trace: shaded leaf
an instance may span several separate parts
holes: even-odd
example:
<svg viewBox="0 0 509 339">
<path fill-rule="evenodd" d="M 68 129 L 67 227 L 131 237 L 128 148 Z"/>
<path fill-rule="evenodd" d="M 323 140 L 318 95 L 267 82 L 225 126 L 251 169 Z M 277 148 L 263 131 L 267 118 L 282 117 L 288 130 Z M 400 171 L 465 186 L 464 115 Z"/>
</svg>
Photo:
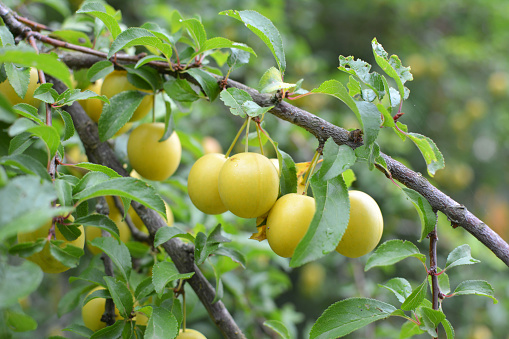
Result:
<svg viewBox="0 0 509 339">
<path fill-rule="evenodd" d="M 434 142 L 428 137 L 415 133 L 407 133 L 407 137 L 411 139 L 419 149 L 422 155 L 426 162 L 428 174 L 433 177 L 435 175 L 436 171 L 445 167 L 444 159 L 442 154 L 439 150 Z"/>
<path fill-rule="evenodd" d="M 412 293 L 412 289 L 410 284 L 406 279 L 402 278 L 393 278 L 383 285 L 378 285 L 392 291 L 400 302 L 403 303 L 408 296 Z"/>
<path fill-rule="evenodd" d="M 380 245 L 375 251 L 368 259 L 365 267 L 365 271 L 377 266 L 385 266 L 394 264 L 400 261 L 409 257 L 415 257 L 419 259 L 423 264 L 426 260 L 426 256 L 420 253 L 419 249 L 411 242 L 396 239 L 394 240 L 390 240 Z"/>
<path fill-rule="evenodd" d="M 340 175 L 342 173 L 356 162 L 356 156 L 354 151 L 350 147 L 345 145 L 338 146 L 331 137 L 325 143 L 323 150 L 323 161 L 322 166 L 320 172 L 322 175 L 321 180 L 329 180 Z"/>
<path fill-rule="evenodd" d="M 174 264 L 170 262 L 159 262 L 153 266 L 152 281 L 155 290 L 159 296 L 163 296 L 162 295 L 167 284 L 175 280 L 182 279 L 188 279 L 194 275 L 194 272 L 182 274 L 178 271 Z"/>
<path fill-rule="evenodd" d="M 402 189 L 414 206 L 417 210 L 421 221 L 421 236 L 419 240 L 420 242 L 427 237 L 429 233 L 433 231 L 436 225 L 437 221 L 437 216 L 428 201 L 419 193 L 409 188 L 403 187 Z"/>
<path fill-rule="evenodd" d="M 494 290 L 491 285 L 487 282 L 482 280 L 467 280 L 462 282 L 458 285 L 453 293 L 454 296 L 461 295 L 472 295 L 472 294 L 489 297 L 493 300 L 494 304 L 498 303 L 498 300 L 494 296 Z"/>
<path fill-rule="evenodd" d="M 284 339 L 291 339 L 291 336 L 289 331 L 286 327 L 281 321 L 275 320 L 268 320 L 263 323 L 263 325 L 271 329 L 277 333 Z"/>
<path fill-rule="evenodd" d="M 97 247 L 109 256 L 114 264 L 118 269 L 123 277 L 125 281 L 128 281 L 132 267 L 131 256 L 125 244 L 111 237 L 99 237 L 92 240 L 90 244 Z"/>
<path fill-rule="evenodd" d="M 456 266 L 463 265 L 469 265 L 481 262 L 479 260 L 475 259 L 471 256 L 471 250 L 469 244 L 464 244 L 459 246 L 449 253 L 444 270 L 446 270 Z"/>
<path fill-rule="evenodd" d="M 103 22 L 108 29 L 112 35 L 113 39 L 116 39 L 119 34 L 121 33 L 121 29 L 116 19 L 111 15 L 107 12 L 105 7 L 102 3 L 98 2 L 91 2 L 93 1 L 84 3 L 81 7 L 76 13 L 85 13 L 96 17 Z"/>
<path fill-rule="evenodd" d="M 423 283 L 421 283 L 418 287 L 413 290 L 411 294 L 407 297 L 401 306 L 401 309 L 407 311 L 414 310 L 418 307 L 420 306 L 426 295 L 427 291 L 428 282 L 426 278 Z"/>
</svg>

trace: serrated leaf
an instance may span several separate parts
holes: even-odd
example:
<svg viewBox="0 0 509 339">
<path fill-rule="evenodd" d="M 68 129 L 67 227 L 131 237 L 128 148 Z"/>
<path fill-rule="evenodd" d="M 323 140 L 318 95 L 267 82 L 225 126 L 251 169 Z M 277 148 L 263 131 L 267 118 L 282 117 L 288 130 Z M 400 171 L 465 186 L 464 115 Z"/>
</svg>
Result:
<svg viewBox="0 0 509 339">
<path fill-rule="evenodd" d="M 156 55 L 147 55 L 141 59 L 135 64 L 135 68 L 139 68 L 144 65 L 150 62 L 155 61 L 165 62 L 168 60 L 163 57 Z"/>
<path fill-rule="evenodd" d="M 56 30 L 51 32 L 50 32 L 49 36 L 75 45 L 91 48 L 94 48 L 87 34 L 83 32 L 78 31 L 74 30 Z"/>
<path fill-rule="evenodd" d="M 489 297 L 493 300 L 494 304 L 498 304 L 498 300 L 494 296 L 494 290 L 491 285 L 487 282 L 482 280 L 467 280 L 462 282 L 458 285 L 453 293 L 454 296 L 465 295 L 473 295 L 471 294 Z"/>
<path fill-rule="evenodd" d="M 45 239 L 38 239 L 34 242 L 27 242 L 19 243 L 9 248 L 9 254 L 14 255 L 18 255 L 22 257 L 28 257 L 35 253 L 42 251 L 48 241 Z"/>
<path fill-rule="evenodd" d="M 248 101 L 252 101 L 252 97 L 245 91 L 234 87 L 223 90 L 220 94 L 220 98 L 226 106 L 230 107 L 230 110 L 233 115 L 237 115 L 243 118 L 246 118 L 246 113 L 242 105 Z"/>
<path fill-rule="evenodd" d="M 383 84 L 384 77 L 379 74 L 375 72 L 370 73 L 371 68 L 370 64 L 360 59 L 355 60 L 353 56 L 343 57 L 345 56 L 339 56 L 339 65 L 338 69 L 349 74 L 354 75 L 372 90 L 376 93 L 377 96 L 381 97 L 383 93 L 384 89 L 384 82 Z M 350 77 L 350 81 L 349 86 L 351 96 L 361 93 L 361 88 L 359 83 L 354 78 Z"/>
<path fill-rule="evenodd" d="M 10 140 L 8 154 L 10 155 L 14 155 L 21 154 L 36 141 L 36 137 L 35 139 L 32 134 L 28 132 L 22 132 Z"/>
<path fill-rule="evenodd" d="M 89 338 L 93 335 L 94 332 L 88 328 L 82 325 L 74 324 L 70 324 L 72 325 L 65 327 L 67 328 L 62 329 L 62 331 L 66 331 L 71 332 L 84 337 Z"/>
<path fill-rule="evenodd" d="M 275 106 L 263 107 L 259 106 L 256 102 L 252 101 L 247 101 L 242 104 L 242 108 L 245 113 L 250 117 L 252 118 L 256 117 L 261 116 L 274 107 Z"/>
<path fill-rule="evenodd" d="M 229 67 L 233 70 L 243 66 L 244 65 L 248 63 L 249 63 L 250 57 L 250 53 L 244 50 L 239 49 L 235 48 L 232 48 L 230 54 L 227 59 L 227 63 Z"/>
<path fill-rule="evenodd" d="M 455 335 L 455 333 L 452 324 L 446 319 L 445 319 L 441 322 L 444 328 L 444 330 L 446 333 L 446 338 L 449 339 L 454 339 Z"/>
<path fill-rule="evenodd" d="M 322 257 L 336 248 L 348 225 L 350 204 L 347 188 L 341 176 L 336 177 L 330 180 L 326 181 L 319 179 L 319 175 L 314 175 L 311 179 L 311 185 L 315 199 L 316 211 L 306 234 L 296 247 L 295 252 L 290 262 L 290 267 L 297 267 Z"/>
<path fill-rule="evenodd" d="M 135 293 L 134 294 L 135 300 L 139 300 L 144 298 L 146 297 L 155 291 L 154 287 L 152 283 L 152 277 L 150 276 L 148 277 L 147 277 L 139 283 L 136 287 Z"/>
<path fill-rule="evenodd" d="M 247 53 L 248 57 L 251 53 L 256 56 L 256 54 L 252 48 L 242 43 L 234 42 L 230 40 L 223 37 L 215 37 L 205 41 L 201 48 L 197 53 L 202 53 L 206 51 L 214 49 L 229 48 L 235 49 L 240 51 L 241 50 Z"/>
<path fill-rule="evenodd" d="M 282 151 L 278 148 L 277 150 L 281 158 L 279 159 L 280 185 L 280 194 L 283 195 L 290 193 L 297 193 L 297 177 L 296 166 L 293 160 L 290 155 Z"/>
<path fill-rule="evenodd" d="M 184 25 L 187 29 L 189 33 L 196 45 L 195 45 L 197 50 L 202 50 L 202 46 L 204 45 L 207 40 L 206 32 L 204 27 L 202 23 L 198 20 L 194 18 L 190 18 L 192 19 L 187 19 L 182 21 L 182 25 Z"/>
<path fill-rule="evenodd" d="M 322 166 L 320 172 L 322 176 L 321 179 L 324 180 L 329 180 L 340 175 L 347 169 L 355 163 L 357 158 L 354 151 L 350 147 L 345 145 L 338 146 L 331 137 L 325 143 L 323 150 L 323 161 Z"/>
<path fill-rule="evenodd" d="M 34 98 L 39 99 L 45 103 L 54 104 L 57 100 L 59 97 L 58 91 L 57 93 L 56 90 L 52 88 L 53 84 L 51 83 L 46 83 L 38 86 L 36 90 L 34 92 Z"/>
<path fill-rule="evenodd" d="M 172 338 L 177 336 L 179 326 L 177 321 L 174 315 L 168 310 L 162 307 L 158 307 L 154 306 L 152 309 L 152 313 L 146 327 L 144 338 L 147 339 Z"/>
<path fill-rule="evenodd" d="M 434 142 L 428 137 L 415 133 L 407 133 L 407 137 L 411 139 L 419 149 L 422 155 L 426 162 L 428 174 L 432 177 L 435 175 L 436 171 L 445 167 L 444 159 L 442 154 L 439 150 Z"/>
<path fill-rule="evenodd" d="M 216 99 L 220 91 L 218 83 L 216 79 L 209 73 L 199 68 L 189 68 L 186 72 L 192 76 L 200 85 L 203 90 L 211 102 Z"/>
<path fill-rule="evenodd" d="M 392 291 L 400 302 L 403 303 L 408 296 L 412 293 L 412 289 L 410 284 L 406 279 L 402 278 L 393 278 L 383 285 L 378 285 Z"/>
<path fill-rule="evenodd" d="M 29 261 L 25 260 L 18 266 L 12 266 L 4 263 L 0 264 L 0 271 L 2 275 L 2 284 L 0 284 L 0 302 L 1 308 L 8 308 L 18 303 L 18 299 L 25 297 L 36 290 L 39 286 L 43 278 L 43 272 L 39 266 Z"/>
<path fill-rule="evenodd" d="M 119 281 L 112 277 L 108 276 L 104 276 L 104 281 L 105 281 L 116 308 L 118 309 L 120 315 L 124 318 L 129 318 L 134 306 L 133 298 L 131 293 L 125 282 Z"/>
<path fill-rule="evenodd" d="M 71 115 L 66 111 L 62 110 L 58 109 L 60 110 L 57 110 L 61 117 L 64 122 L 64 130 L 63 141 L 67 140 L 73 136 L 75 132 L 74 124 Z"/>
<path fill-rule="evenodd" d="M 25 103 L 21 103 L 14 106 L 13 107 L 14 112 L 27 118 L 38 123 L 40 125 L 44 124 L 44 122 L 39 117 L 37 108 Z"/>
<path fill-rule="evenodd" d="M 263 323 L 263 325 L 271 329 L 277 333 L 284 339 L 291 339 L 291 336 L 289 331 L 286 327 L 281 321 L 275 320 L 268 320 Z"/>
<path fill-rule="evenodd" d="M 446 270 L 456 266 L 463 265 L 468 265 L 475 264 L 480 262 L 479 260 L 475 259 L 471 256 L 471 250 L 469 244 L 464 244 L 459 246 L 449 253 L 444 270 Z"/>
<path fill-rule="evenodd" d="M 166 219 L 166 209 L 163 201 L 152 186 L 141 180 L 127 177 L 120 178 L 114 178 L 96 185 L 86 188 L 73 197 L 78 200 L 78 204 L 88 199 L 100 196 L 111 195 L 123 197 L 134 200 L 147 207 L 153 209 Z"/>
<path fill-rule="evenodd" d="M 405 98 L 405 93 L 404 82 L 414 80 L 410 72 L 410 67 L 404 67 L 401 62 L 397 55 L 393 55 L 389 57 L 387 52 L 383 49 L 382 45 L 378 43 L 376 37 L 372 41 L 372 47 L 374 56 L 377 63 L 384 71 L 388 75 L 393 78 L 396 83 L 398 87 L 399 92 L 402 98 Z"/>
<path fill-rule="evenodd" d="M 110 179 L 109 176 L 101 172 L 96 172 L 92 171 L 85 174 L 74 187 L 73 189 L 73 193 L 74 195 L 86 189 L 107 181 Z"/>
<path fill-rule="evenodd" d="M 134 67 L 134 65 L 127 65 L 123 68 L 128 72 L 127 77 L 128 81 L 132 84 L 137 88 L 154 92 L 158 90 L 162 87 L 162 81 L 161 76 L 158 71 L 153 68 L 148 66 L 137 68 Z"/>
<path fill-rule="evenodd" d="M 81 257 L 84 253 L 83 249 L 70 244 L 68 244 L 64 247 L 61 247 L 63 242 L 62 240 L 50 240 L 50 251 L 51 255 L 65 266 L 73 268 L 77 266 Z"/>
<path fill-rule="evenodd" d="M 0 47 L 3 47 L 9 45 L 15 45 L 15 42 L 14 37 L 10 31 L 7 26 L 0 26 Z"/>
<path fill-rule="evenodd" d="M 115 135 L 131 118 L 134 112 L 138 107 L 146 94 L 136 90 L 129 90 L 117 94 L 110 98 L 110 104 L 106 104 L 103 106 L 103 110 L 99 118 L 98 126 L 100 139 L 102 141 L 106 141 Z"/>
<path fill-rule="evenodd" d="M 85 2 L 81 7 L 76 13 L 82 13 L 91 15 L 101 20 L 108 29 L 112 35 L 113 39 L 116 39 L 119 34 L 121 33 L 121 29 L 116 19 L 111 15 L 107 13 L 106 9 L 102 3 L 98 2 Z"/>
<path fill-rule="evenodd" d="M 30 80 L 31 73 L 29 68 L 21 68 L 12 63 L 3 63 L 4 67 L 9 83 L 19 97 L 24 98 L 26 94 Z"/>
<path fill-rule="evenodd" d="M 296 86 L 295 84 L 285 83 L 283 80 L 281 72 L 275 67 L 271 67 L 265 72 L 261 78 L 258 86 L 260 93 L 270 93 L 275 92 L 282 89 L 288 89 Z"/>
<path fill-rule="evenodd" d="M 380 130 L 380 127 L 382 123 L 380 113 L 374 103 L 363 101 L 357 101 L 356 103 L 360 118 L 359 122 L 360 121 L 363 127 L 363 135 L 364 145 L 370 148 L 374 144 Z"/>
<path fill-rule="evenodd" d="M 113 178 L 118 178 L 123 177 L 117 173 L 117 172 L 110 168 L 105 166 L 93 163 L 87 162 L 82 162 L 74 165 L 72 166 L 82 168 L 91 171 L 100 172 L 106 174 L 108 177 Z"/>
<path fill-rule="evenodd" d="M 97 62 L 88 69 L 87 74 L 87 78 L 88 78 L 90 82 L 94 82 L 102 78 L 103 78 L 110 73 L 114 71 L 114 66 L 112 62 L 106 60 L 102 60 Z"/>
<path fill-rule="evenodd" d="M 99 237 L 94 239 L 90 242 L 93 246 L 97 247 L 109 256 L 114 264 L 118 269 L 126 282 L 127 282 L 131 272 L 132 267 L 131 258 L 129 251 L 125 245 L 121 242 L 111 237 Z"/>
<path fill-rule="evenodd" d="M 420 329 L 418 325 L 415 323 L 411 321 L 407 321 L 402 325 L 399 336 L 399 339 L 403 339 L 410 338 L 416 335 L 424 333 L 424 331 Z"/>
<path fill-rule="evenodd" d="M 419 242 L 426 238 L 429 233 L 433 231 L 435 227 L 437 222 L 437 218 L 436 214 L 431 206 L 427 200 L 419 193 L 409 188 L 403 187 L 402 190 L 406 195 L 408 199 L 412 202 L 418 213 L 421 221 L 421 236 Z"/>
<path fill-rule="evenodd" d="M 159 262 L 153 266 L 152 281 L 155 290 L 157 294 L 161 297 L 167 284 L 175 280 L 182 279 L 188 279 L 194 275 L 194 272 L 182 274 L 178 271 L 174 264 L 170 262 Z"/>
<path fill-rule="evenodd" d="M 423 283 L 421 283 L 418 287 L 413 290 L 411 294 L 407 297 L 401 306 L 401 309 L 407 311 L 413 310 L 420 306 L 426 295 L 427 291 L 428 282 L 426 278 Z"/>
<path fill-rule="evenodd" d="M 436 337 L 437 335 L 436 327 L 445 319 L 445 315 L 443 312 L 426 307 L 421 307 L 420 311 L 421 311 L 424 328 L 431 336 Z"/>
<path fill-rule="evenodd" d="M 200 97 L 187 81 L 183 79 L 170 78 L 169 80 L 164 83 L 163 87 L 166 93 L 173 99 L 177 101 L 187 102 L 191 102 L 195 101 L 200 98 Z"/>
<path fill-rule="evenodd" d="M 317 320 L 311 329 L 310 336 L 311 339 L 328 339 L 343 336 L 363 327 L 375 321 L 387 318 L 397 309 L 394 306 L 377 300 L 365 298 L 350 298 L 338 302 L 330 306 Z"/>
<path fill-rule="evenodd" d="M 365 271 L 377 266 L 386 266 L 394 264 L 400 261 L 409 257 L 415 257 L 421 261 L 421 262 L 425 263 L 426 259 L 425 255 L 420 253 L 419 249 L 411 242 L 395 239 L 394 240 L 390 240 L 380 245 L 375 251 L 368 259 L 365 267 Z"/>
<path fill-rule="evenodd" d="M 235 262 L 239 264 L 244 268 L 246 267 L 246 259 L 243 253 L 233 248 L 223 247 L 221 247 L 214 251 L 214 255 L 218 256 L 224 256 L 228 257 L 234 261 Z"/>
<path fill-rule="evenodd" d="M 218 13 L 222 15 L 226 15 L 241 21 L 267 45 L 272 52 L 275 58 L 281 73 L 284 74 L 286 67 L 286 63 L 282 39 L 280 33 L 271 21 L 256 11 L 248 10 L 242 11 L 228 10 Z"/>
<path fill-rule="evenodd" d="M 90 335 L 90 339 L 114 339 L 119 338 L 121 337 L 124 330 L 124 328 L 126 324 L 125 320 L 117 320 L 114 324 L 105 328 L 103 328 L 97 331 L 91 336 Z"/>
<path fill-rule="evenodd" d="M 175 237 L 181 237 L 181 236 L 188 239 L 194 242 L 194 238 L 189 234 L 188 233 L 181 230 L 176 227 L 162 227 L 157 230 L 157 231 L 154 238 L 154 247 L 157 247 L 161 245 L 167 241 Z"/>
<path fill-rule="evenodd" d="M 119 235 L 119 231 L 114 221 L 113 221 L 108 217 L 104 215 L 100 214 L 91 214 L 84 217 L 79 218 L 75 220 L 75 224 L 83 225 L 85 227 L 95 227 L 99 228 L 108 232 L 116 239 L 120 241 Z"/>
<path fill-rule="evenodd" d="M 35 126 L 28 129 L 26 131 L 38 137 L 45 143 L 48 148 L 49 155 L 50 160 L 55 155 L 58 148 L 60 144 L 60 137 L 58 132 L 55 127 L 44 125 L 39 126 Z"/>
<path fill-rule="evenodd" d="M 336 80 L 328 80 L 324 82 L 318 87 L 312 90 L 311 93 L 320 93 L 330 95 L 335 97 L 344 102 L 356 115 L 362 124 L 362 121 L 355 100 L 354 101 L 343 84 Z"/>
<path fill-rule="evenodd" d="M 200 232 L 196 235 L 195 242 L 195 252 L 194 256 L 196 264 L 202 264 L 208 257 L 212 253 L 219 248 L 219 243 L 208 243 L 207 237 L 204 233 Z"/>
<path fill-rule="evenodd" d="M 4 47 L 0 49 L 0 63 L 5 62 L 12 62 L 27 67 L 34 67 L 62 81 L 67 87 L 72 88 L 72 84 L 70 78 L 70 72 L 67 66 L 57 58 L 56 54 L 38 54 L 30 48 L 30 50 L 20 49 L 16 47 Z"/>
</svg>

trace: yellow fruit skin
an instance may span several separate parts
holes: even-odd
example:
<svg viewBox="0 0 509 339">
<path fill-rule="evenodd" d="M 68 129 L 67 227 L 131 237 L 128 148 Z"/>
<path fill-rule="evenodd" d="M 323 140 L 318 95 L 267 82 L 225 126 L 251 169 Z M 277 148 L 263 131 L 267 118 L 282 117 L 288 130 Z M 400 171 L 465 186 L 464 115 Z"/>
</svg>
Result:
<svg viewBox="0 0 509 339">
<path fill-rule="evenodd" d="M 270 160 L 266 157 L 257 153 L 246 152 L 237 154 L 227 159 L 220 172 L 218 184 L 220 197 L 226 207 L 234 214 L 240 217 L 247 218 L 254 218 L 267 213 L 274 204 L 277 198 L 279 190 L 279 181 L 278 172 Z"/>
<path fill-rule="evenodd" d="M 164 180 L 171 176 L 177 169 L 180 163 L 182 150 L 180 140 L 177 134 L 174 131 L 171 136 L 163 142 L 159 142 L 164 133 L 164 123 L 146 123 L 140 125 L 133 130 L 128 140 L 127 151 L 129 160 L 131 165 L 140 175 L 149 180 L 160 181 Z"/>
<path fill-rule="evenodd" d="M 8 81 L 6 80 L 0 84 L 0 91 L 5 98 L 13 105 L 21 103 L 26 103 L 32 105 L 36 107 L 40 104 L 40 100 L 33 97 L 35 90 L 39 87 L 38 80 L 38 71 L 34 68 L 30 68 L 30 79 L 27 91 L 24 98 L 20 98 Z"/>
<path fill-rule="evenodd" d="M 376 247 L 380 240 L 383 232 L 383 218 L 379 207 L 375 200 L 370 196 L 363 192 L 353 190 L 349 191 L 350 205 L 350 216 L 347 228 L 343 236 L 336 249 L 337 252 L 347 257 L 352 258 L 360 257 L 370 252 Z"/>
<path fill-rule="evenodd" d="M 108 216 L 116 225 L 119 230 L 119 236 L 121 241 L 125 243 L 131 239 L 131 233 L 128 226 L 124 220 L 123 222 L 123 216 L 116 207 L 113 198 L 110 196 L 105 196 L 106 200 L 108 204 L 110 212 Z M 87 247 L 91 253 L 95 255 L 103 252 L 97 247 L 90 245 L 89 242 L 98 237 L 101 237 L 101 229 L 97 227 L 91 226 L 87 226 L 86 230 L 85 230 L 87 242 Z"/>
<path fill-rule="evenodd" d="M 101 318 L 105 311 L 106 299 L 102 298 L 96 298 L 91 300 L 83 306 L 82 311 L 82 318 L 85 325 L 94 332 L 98 330 L 106 327 L 106 323 L 102 322 Z M 116 320 L 123 319 L 119 314 L 119 310 L 115 307 Z M 101 287 L 97 287 L 88 294 L 90 294 L 97 290 L 105 289 Z"/>
<path fill-rule="evenodd" d="M 82 107 L 90 118 L 97 123 L 102 112 L 103 106 L 103 101 L 96 99 L 89 99 L 85 100 L 80 100 L 79 102 Z M 85 90 L 89 90 L 99 94 L 101 93 L 101 87 L 103 83 L 102 78 L 94 83 L 89 85 Z"/>
<path fill-rule="evenodd" d="M 124 91 L 131 90 L 138 90 L 144 92 L 150 93 L 151 92 L 141 89 L 137 88 L 128 81 L 127 76 L 127 71 L 114 71 L 105 77 L 103 83 L 101 87 L 101 95 L 105 95 L 106 97 L 110 98 L 119 93 Z M 146 95 L 142 100 L 140 104 L 133 114 L 129 121 L 136 121 L 141 119 L 149 113 L 152 108 L 153 104 L 153 95 Z"/>
<path fill-rule="evenodd" d="M 49 273 L 58 273 L 63 272 L 69 269 L 69 267 L 65 266 L 51 255 L 49 241 L 43 249 L 43 250 L 30 256 L 27 259 L 39 265 L 44 272 Z M 35 241 L 40 238 L 48 238 L 48 233 L 52 223 L 49 221 L 38 229 L 32 232 L 18 234 L 18 243 Z M 85 234 L 83 226 L 78 227 L 82 234 L 76 239 L 72 241 L 67 241 L 63 235 L 62 235 L 57 226 L 55 226 L 55 232 L 56 240 L 62 240 L 65 242 L 60 245 L 60 248 L 64 248 L 69 244 L 83 249 L 85 242 Z M 75 219 L 71 216 L 67 219 L 71 222 Z"/>
<path fill-rule="evenodd" d="M 314 198 L 293 193 L 285 195 L 278 199 L 268 214 L 266 225 L 267 227 L 266 234 L 268 242 L 273 251 L 280 256 L 289 258 L 293 256 L 295 249 L 300 241 L 304 236 L 308 229 L 316 209 Z"/>
<path fill-rule="evenodd" d="M 133 223 L 136 227 L 138 229 L 144 233 L 149 234 L 148 230 L 143 222 L 136 212 L 132 207 L 128 211 L 129 216 L 130 216 Z M 174 223 L 174 217 L 170 207 L 169 206 L 166 202 L 164 202 L 166 209 L 167 220 L 167 224 L 170 228 Z"/>
<path fill-rule="evenodd" d="M 182 329 L 180 329 L 179 334 L 176 338 L 177 339 L 207 339 L 203 334 L 195 330 L 191 329 L 186 329 L 184 333 Z"/>
<path fill-rule="evenodd" d="M 197 160 L 191 169 L 188 178 L 188 193 L 194 205 L 201 211 L 208 214 L 220 214 L 225 212 L 228 210 L 220 198 L 218 187 L 219 173 L 222 167 L 227 160 L 223 154 L 215 153 L 211 153 L 203 156 Z"/>
</svg>

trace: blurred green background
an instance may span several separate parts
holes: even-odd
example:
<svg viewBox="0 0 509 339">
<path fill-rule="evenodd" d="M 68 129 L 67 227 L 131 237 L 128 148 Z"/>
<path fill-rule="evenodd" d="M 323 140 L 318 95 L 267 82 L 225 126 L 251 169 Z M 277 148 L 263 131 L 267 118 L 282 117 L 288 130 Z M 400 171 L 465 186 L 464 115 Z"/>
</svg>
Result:
<svg viewBox="0 0 509 339">
<path fill-rule="evenodd" d="M 157 0 L 124 1 L 107 1 L 121 12 L 126 26 L 138 26 L 148 21 L 156 22 L 162 27 L 168 27 L 172 10 L 177 9 L 185 18 L 200 16 L 209 37 L 221 36 L 250 45 L 258 54 L 248 65 L 233 72 L 230 77 L 256 88 L 263 71 L 276 64 L 268 48 L 239 22 L 217 14 L 226 9 L 253 9 L 270 18 L 282 34 L 288 63 L 284 81 L 293 82 L 304 79 L 303 87 L 309 90 L 329 79 L 348 80 L 338 69 L 338 55 L 353 56 L 375 64 L 370 43 L 375 36 L 389 54 L 397 54 L 405 66 L 410 66 L 415 80 L 406 84 L 411 92 L 403 107 L 402 123 L 408 124 L 410 131 L 431 137 L 445 156 L 446 168 L 430 179 L 436 186 L 476 214 L 505 239 L 509 239 L 508 171 L 509 99 L 509 2 L 500 0 L 399 1 L 393 0 L 352 1 L 299 0 L 217 1 L 190 0 L 177 2 Z M 271 337 L 261 324 L 266 319 L 280 319 L 300 338 L 306 338 L 310 326 L 330 304 L 348 297 L 357 296 L 372 297 L 394 304 L 398 302 L 390 292 L 377 285 L 397 276 L 406 277 L 415 288 L 427 275 L 417 260 L 408 259 L 392 267 L 363 271 L 368 255 L 352 261 L 334 253 L 318 261 L 298 269 L 289 269 L 287 261 L 274 256 L 265 244 L 246 239 L 255 230 L 254 223 L 240 221 L 228 213 L 219 218 L 237 247 L 244 249 L 249 260 L 246 271 L 226 261 L 217 260 L 213 263 L 224 270 L 225 302 L 250 338 Z M 443 309 L 456 331 L 456 337 L 472 339 L 505 338 L 509 332 L 509 303 L 508 270 L 494 255 L 463 230 L 452 228 L 444 216 L 439 216 L 439 266 L 444 266 L 448 253 L 463 243 L 471 244 L 473 257 L 481 260 L 480 264 L 453 270 L 449 274 L 452 290 L 463 280 L 485 279 L 493 285 L 499 303 L 494 305 L 490 298 L 468 296 L 444 300 Z M 396 238 L 416 241 L 420 234 L 419 217 L 410 202 L 405 199 L 398 188 L 377 171 L 370 172 L 362 162 L 354 166 L 357 178 L 352 187 L 367 192 L 377 200 L 384 215 L 385 225 L 383 241 Z M 203 136 L 211 136 L 217 139 L 226 151 L 243 121 L 230 115 L 219 99 L 215 103 L 196 102 L 190 112 L 176 112 L 177 129 L 191 138 L 198 146 Z M 206 217 L 191 206 L 183 188 L 189 170 L 197 155 L 189 150 L 183 154 L 183 163 L 173 180 L 157 187 L 171 203 L 177 221 L 195 230 L 212 227 L 217 221 L 217 217 Z M 266 120 L 266 128 L 281 147 L 297 161 L 310 161 L 318 142 L 302 130 L 269 116 Z M 354 115 L 345 105 L 331 97 L 315 95 L 291 102 L 343 128 L 359 128 Z M 410 141 L 402 142 L 392 131 L 382 130 L 378 141 L 382 151 L 427 176 L 425 164 L 419 151 Z M 347 338 L 397 338 L 403 320 L 392 320 L 378 322 L 352 334 Z M 43 4 L 33 3 L 17 7 L 24 13 L 43 23 L 56 25 L 64 19 L 60 13 Z M 189 326 L 200 329 L 211 338 L 220 337 L 198 304 L 190 313 Z M 32 296 L 33 313 L 37 311 L 45 296 Z M 45 330 L 58 323 L 66 324 L 69 317 L 41 326 Z M 40 291 L 54 285 L 56 278 L 48 278 Z M 427 253 L 428 244 L 427 240 L 417 244 L 423 253 Z M 76 10 L 79 1 L 69 1 L 69 9 Z M 213 277 L 209 266 L 203 269 Z M 116 143 L 122 148 L 122 137 Z"/>
</svg>

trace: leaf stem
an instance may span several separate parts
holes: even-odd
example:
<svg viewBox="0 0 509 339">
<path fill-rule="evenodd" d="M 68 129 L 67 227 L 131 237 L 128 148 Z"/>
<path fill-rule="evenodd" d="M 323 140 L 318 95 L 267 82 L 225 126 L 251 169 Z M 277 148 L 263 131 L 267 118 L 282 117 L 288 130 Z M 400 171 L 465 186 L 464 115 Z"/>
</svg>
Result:
<svg viewBox="0 0 509 339">
<path fill-rule="evenodd" d="M 247 124 L 247 120 L 246 120 L 241 127 L 238 132 L 232 143 L 227 151 L 225 155 L 225 158 L 228 158 L 234 146 L 238 140 L 243 130 Z"/>
<path fill-rule="evenodd" d="M 249 117 L 248 115 L 247 122 L 246 134 L 245 141 L 245 152 L 247 153 L 249 149 L 249 130 L 251 119 L 250 115 Z"/>
<path fill-rule="evenodd" d="M 311 161 L 311 164 L 307 171 L 305 175 L 305 186 L 304 190 L 302 194 L 306 196 L 307 192 L 310 182 L 310 178 L 314 170 L 320 156 L 320 152 L 317 150 L 314 155 Z"/>
</svg>

